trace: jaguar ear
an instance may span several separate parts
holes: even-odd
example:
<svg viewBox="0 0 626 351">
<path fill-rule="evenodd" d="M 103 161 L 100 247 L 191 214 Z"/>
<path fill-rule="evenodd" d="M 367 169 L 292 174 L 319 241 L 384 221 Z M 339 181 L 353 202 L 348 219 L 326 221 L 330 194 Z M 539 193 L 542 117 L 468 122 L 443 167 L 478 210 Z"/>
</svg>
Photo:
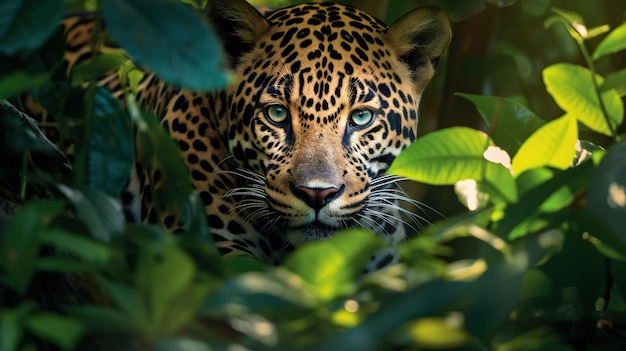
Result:
<svg viewBox="0 0 626 351">
<path fill-rule="evenodd" d="M 206 6 L 205 11 L 208 19 L 221 40 L 225 51 L 229 59 L 231 65 L 237 64 L 239 57 L 249 51 L 250 51 L 260 36 L 268 30 L 270 25 L 263 15 L 257 11 L 254 7 L 244 0 L 209 0 Z"/>
<path fill-rule="evenodd" d="M 422 90 L 430 80 L 434 74 L 440 57 L 448 46 L 452 35 L 450 22 L 446 14 L 441 9 L 434 7 L 423 7 L 414 10 L 405 15 L 387 29 L 387 40 L 395 49 L 401 61 L 406 63 L 415 76 L 418 89 Z"/>
</svg>

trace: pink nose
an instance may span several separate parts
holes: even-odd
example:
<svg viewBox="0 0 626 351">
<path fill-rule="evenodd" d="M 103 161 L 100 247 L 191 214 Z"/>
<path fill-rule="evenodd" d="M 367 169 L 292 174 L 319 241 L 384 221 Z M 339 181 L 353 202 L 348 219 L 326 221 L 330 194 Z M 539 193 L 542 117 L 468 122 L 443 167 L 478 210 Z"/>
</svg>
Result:
<svg viewBox="0 0 626 351">
<path fill-rule="evenodd" d="M 304 186 L 298 186 L 292 189 L 293 193 L 300 199 L 316 211 L 318 211 L 327 204 L 334 199 L 340 195 L 341 189 L 335 187 L 323 188 L 312 188 Z"/>
</svg>

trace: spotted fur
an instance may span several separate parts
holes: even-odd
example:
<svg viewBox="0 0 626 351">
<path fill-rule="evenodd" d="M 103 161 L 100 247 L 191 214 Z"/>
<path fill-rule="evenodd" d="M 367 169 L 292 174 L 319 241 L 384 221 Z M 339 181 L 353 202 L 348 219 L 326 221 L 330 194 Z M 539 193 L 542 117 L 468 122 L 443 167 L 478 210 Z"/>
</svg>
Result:
<svg viewBox="0 0 626 351">
<path fill-rule="evenodd" d="M 211 232 L 220 251 L 224 253 L 245 252 L 265 261 L 277 263 L 294 246 L 328 237 L 342 228 L 363 227 L 375 231 L 386 239 L 391 248 L 406 237 L 398 201 L 407 198 L 395 185 L 398 179 L 384 174 L 392 160 L 416 138 L 419 102 L 424 89 L 434 74 L 438 59 L 449 43 L 451 32 L 447 17 L 435 8 L 420 8 L 406 15 L 390 27 L 358 9 L 329 3 L 297 5 L 278 10 L 264 17 L 243 0 L 210 0 L 205 13 L 224 43 L 224 50 L 234 74 L 234 82 L 224 90 L 207 93 L 194 92 L 169 86 L 152 74 L 147 74 L 141 84 L 138 100 L 156 115 L 179 145 L 193 184 L 203 200 Z M 67 59 L 70 66 L 90 56 L 89 40 L 94 30 L 93 17 L 70 17 L 64 23 L 68 41 Z M 156 214 L 144 165 L 136 164 L 126 198 L 140 200 L 129 210 L 144 221 L 156 221 Z M 368 268 L 374 269 L 394 260 L 389 248 L 376 256 Z M 102 81 L 114 91 L 119 91 L 118 78 L 113 74 Z M 166 212 L 165 224 L 174 228 L 179 223 L 175 212 Z M 157 188 L 165 186 L 158 169 L 151 174 Z M 38 111 L 42 120 L 46 111 Z"/>
</svg>

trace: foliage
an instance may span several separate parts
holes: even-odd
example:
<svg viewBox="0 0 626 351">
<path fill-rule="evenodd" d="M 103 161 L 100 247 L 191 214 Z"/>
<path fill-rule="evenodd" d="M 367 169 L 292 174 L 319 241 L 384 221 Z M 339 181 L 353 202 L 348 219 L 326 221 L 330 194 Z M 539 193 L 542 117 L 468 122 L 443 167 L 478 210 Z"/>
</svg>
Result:
<svg viewBox="0 0 626 351">
<path fill-rule="evenodd" d="M 468 211 L 431 226 L 425 232 L 401 245 L 402 263 L 371 274 L 360 273 L 370 254 L 382 246 L 379 237 L 356 229 L 297 249 L 281 267 L 269 267 L 245 256 L 219 257 L 207 232 L 203 208 L 190 186 L 176 147 L 151 115 L 139 108 L 133 98 L 142 72 L 121 54 L 102 53 L 74 68 L 66 79 L 62 62 L 62 37 L 55 28 L 66 3 L 49 0 L 34 7 L 26 0 L 0 2 L 0 38 L 0 55 L 1 142 L 0 187 L 4 202 L 23 204 L 0 231 L 0 350 L 62 349 L 126 349 L 201 350 L 237 348 L 255 350 L 294 349 L 317 350 L 360 349 L 570 350 L 583 344 L 598 349 L 607 344 L 625 347 L 626 227 L 626 143 L 618 133 L 624 114 L 622 98 L 626 89 L 624 70 L 603 74 L 595 69 L 596 60 L 624 49 L 624 25 L 607 30 L 587 30 L 580 15 L 556 9 L 545 25 L 565 25 L 586 60 L 586 67 L 562 62 L 543 69 L 545 87 L 565 114 L 545 121 L 518 102 L 504 98 L 459 94 L 473 103 L 488 126 L 486 132 L 464 127 L 447 128 L 422 137 L 398 157 L 389 171 L 428 184 L 454 185 Z M 86 3 L 101 12 L 110 32 L 126 50 L 173 84 L 206 90 L 218 88 L 229 80 L 212 32 L 188 6 L 175 2 L 147 2 L 143 0 L 105 0 Z M 159 202 L 184 209 L 185 231 L 175 236 L 156 225 L 126 223 L 117 199 L 134 158 L 133 126 L 146 147 L 138 155 L 149 165 L 166 165 L 169 191 L 156 194 Z M 34 120 L 19 111 L 19 94 L 30 90 L 48 110 L 57 112 L 63 139 L 77 145 L 70 172 L 63 154 L 34 127 Z M 124 83 L 125 109 L 107 91 L 94 85 L 99 74 L 116 68 Z M 476 257 L 449 262 L 449 240 L 470 236 L 480 246 Z M 579 137 L 582 128 L 612 137 L 605 149 Z M 128 25 L 148 39 L 122 38 Z M 604 36 L 591 55 L 586 49 L 589 38 Z M 106 37 L 103 32 L 93 44 L 96 49 Z"/>
</svg>

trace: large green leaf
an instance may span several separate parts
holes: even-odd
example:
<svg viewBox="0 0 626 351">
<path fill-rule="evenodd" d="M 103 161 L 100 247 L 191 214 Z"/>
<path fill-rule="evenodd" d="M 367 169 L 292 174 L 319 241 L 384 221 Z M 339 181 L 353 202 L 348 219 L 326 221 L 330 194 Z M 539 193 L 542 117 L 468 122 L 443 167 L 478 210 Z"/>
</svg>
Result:
<svg viewBox="0 0 626 351">
<path fill-rule="evenodd" d="M 575 146 L 578 135 L 577 121 L 576 118 L 570 115 L 569 114 L 550 122 L 540 128 L 524 142 L 515 156 L 512 161 L 512 167 L 517 175 L 529 169 L 545 166 L 549 166 L 561 169 L 565 169 L 571 165 L 576 152 Z"/>
<path fill-rule="evenodd" d="M 2 0 L 0 3 L 0 54 L 12 55 L 20 51 L 37 49 L 42 46 L 45 41 L 54 31 L 57 28 L 65 10 L 65 2 L 62 0 L 48 0 L 44 1 L 36 0 Z"/>
<path fill-rule="evenodd" d="M 21 208 L 11 220 L 7 226 L 6 230 L 1 237 L 0 248 L 0 264 L 3 269 L 1 276 L 3 283 L 21 293 L 25 291 L 33 274 L 40 248 L 39 241 L 39 237 L 41 233 L 49 224 L 65 207 L 65 202 L 58 200 L 44 200 L 28 203 Z"/>
<path fill-rule="evenodd" d="M 472 179 L 485 182 L 498 191 L 500 195 L 510 201 L 515 201 L 517 193 L 513 178 L 508 170 L 501 164 L 488 161 L 485 157 L 485 153 L 489 148 L 491 142 L 487 135 L 480 131 L 465 127 L 453 127 L 432 132 L 418 139 L 398 156 L 389 168 L 388 173 L 399 175 L 420 182 L 436 185 L 451 185 L 458 181 L 466 179 Z"/>
<path fill-rule="evenodd" d="M 624 245 L 626 245 L 626 233 L 624 229 L 626 226 L 626 141 L 622 141 L 610 148 L 594 172 L 588 186 L 586 208 L 588 212 L 592 214 L 609 226 L 619 238 Z"/>
<path fill-rule="evenodd" d="M 592 57 L 594 60 L 599 58 L 605 55 L 617 52 L 626 49 L 626 23 L 624 23 L 612 30 L 598 45 L 593 53 Z"/>
<path fill-rule="evenodd" d="M 304 281 L 308 283 L 322 301 L 328 301 L 350 292 L 353 288 L 354 279 L 362 272 L 365 264 L 374 252 L 383 246 L 383 240 L 374 234 L 361 230 L 348 230 L 339 233 L 323 241 L 309 243 L 299 248 L 285 260 L 284 264 L 286 268 L 302 277 Z"/>
<path fill-rule="evenodd" d="M 103 0 L 103 15 L 108 29 L 115 39 L 133 58 L 146 65 L 166 81 L 174 85 L 181 86 L 196 90 L 210 90 L 226 86 L 230 76 L 223 70 L 226 66 L 219 41 L 214 33 L 196 11 L 189 6 L 173 0 L 156 1 L 150 0 Z"/>
<path fill-rule="evenodd" d="M 491 136 L 496 144 L 503 149 L 510 155 L 514 155 L 525 140 L 540 127 L 546 123 L 525 106 L 515 101 L 508 99 L 499 97 L 457 93 L 456 95 L 466 98 L 472 102 L 489 128 Z"/>
<path fill-rule="evenodd" d="M 17 70 L 5 76 L 0 79 L 0 99 L 9 98 L 19 93 L 36 87 L 46 82 L 49 77 L 47 74 L 43 73 L 35 74 L 26 72 L 21 70 Z"/>
<path fill-rule="evenodd" d="M 40 240 L 41 243 L 55 247 L 65 252 L 70 253 L 81 258 L 87 262 L 92 262 L 98 264 L 106 264 L 108 260 L 112 258 L 112 252 L 108 247 L 101 243 L 84 236 L 61 229 L 53 228 L 42 233 Z"/>
<path fill-rule="evenodd" d="M 573 115 L 581 122 L 596 132 L 611 136 L 613 132 L 622 121 L 624 116 L 623 104 L 618 93 L 613 90 L 605 91 L 601 95 L 608 116 L 604 117 L 594 86 L 594 81 L 589 70 L 580 66 L 564 63 L 559 63 L 543 69 L 543 79 L 548 91 L 560 107 L 569 114 Z M 600 76 L 596 76 L 596 80 L 600 86 L 604 82 Z M 610 122 L 612 126 L 607 125 L 607 117 Z"/>
<path fill-rule="evenodd" d="M 43 339 L 51 341 L 63 350 L 73 350 L 83 333 L 85 329 L 84 325 L 78 320 L 74 318 L 45 312 L 43 312 L 28 317 L 26 324 L 28 330 Z"/>
<path fill-rule="evenodd" d="M 112 197 L 116 198 L 120 196 L 130 177 L 135 158 L 135 141 L 131 119 L 119 102 L 105 87 L 97 87 L 94 93 L 93 110 L 93 120 L 87 144 L 88 172 L 87 183 L 90 188 L 102 191 Z"/>
</svg>

